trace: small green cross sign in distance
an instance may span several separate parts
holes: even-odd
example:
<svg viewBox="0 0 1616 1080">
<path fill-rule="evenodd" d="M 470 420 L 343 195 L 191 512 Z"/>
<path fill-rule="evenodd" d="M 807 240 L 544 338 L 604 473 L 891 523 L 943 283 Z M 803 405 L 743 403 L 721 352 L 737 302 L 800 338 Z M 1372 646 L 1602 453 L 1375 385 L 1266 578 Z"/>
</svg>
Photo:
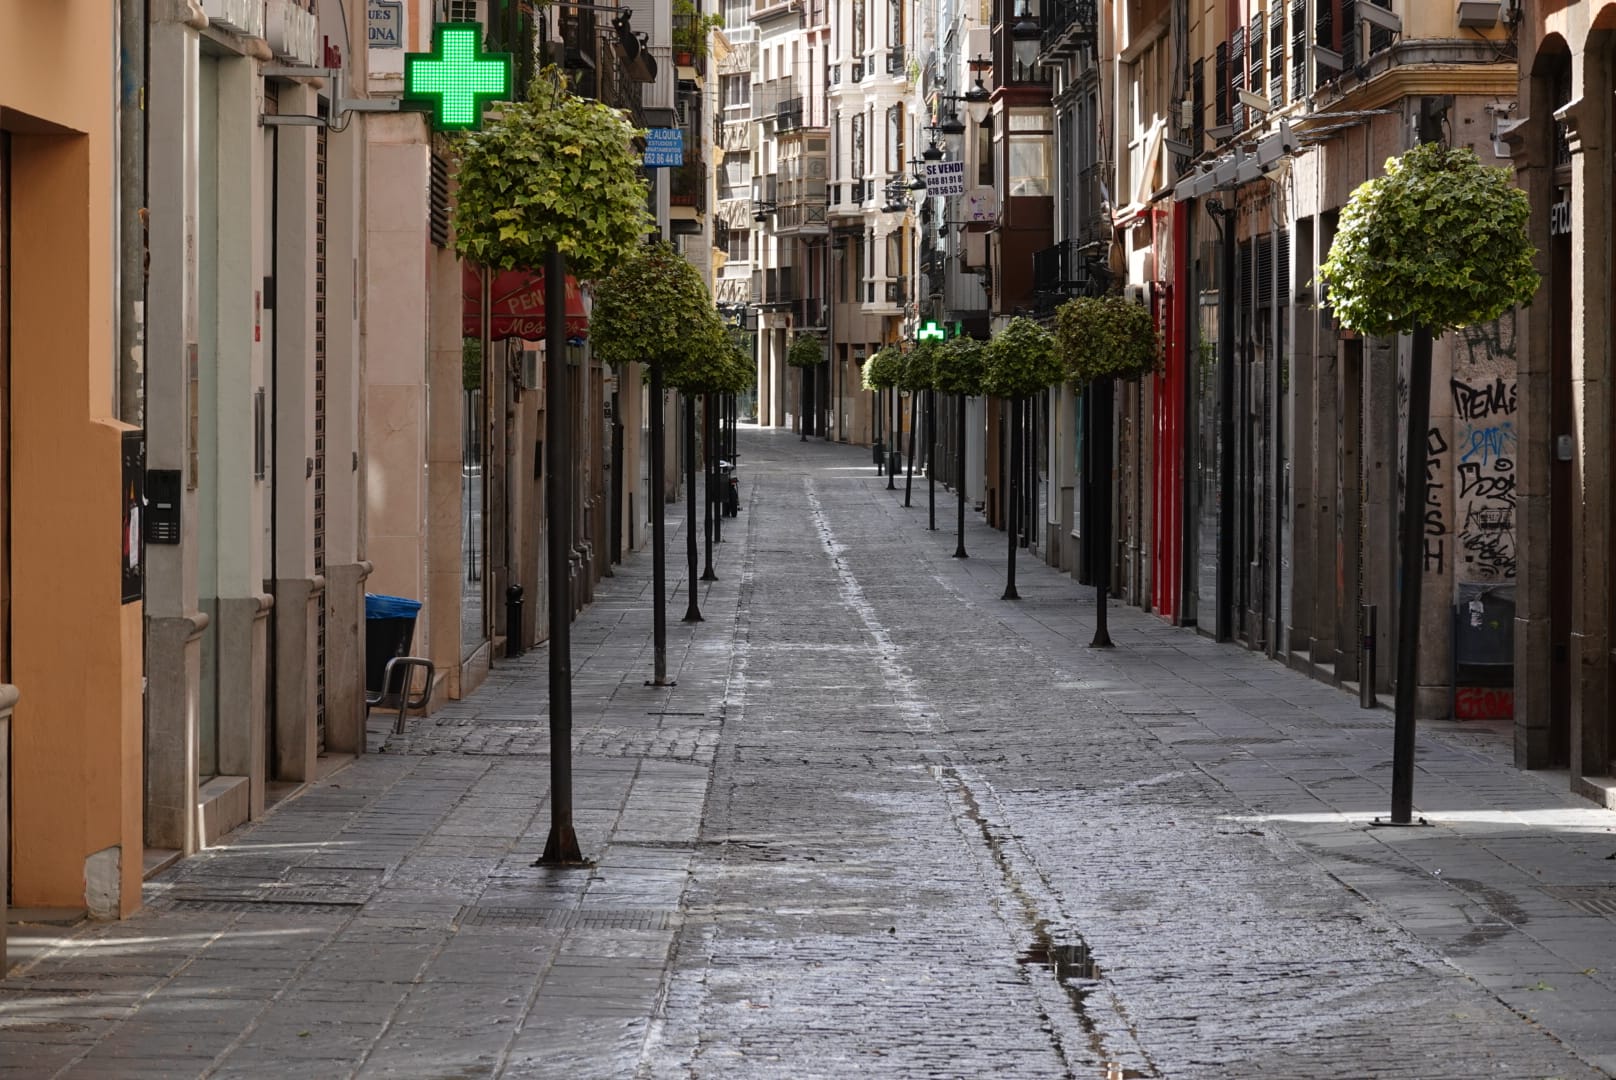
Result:
<svg viewBox="0 0 1616 1080">
<path fill-rule="evenodd" d="M 483 109 L 487 102 L 511 98 L 512 61 L 510 53 L 480 53 L 480 43 L 483 31 L 479 23 L 439 23 L 434 29 L 434 47 L 431 53 L 410 53 L 405 56 L 405 100 L 425 101 L 432 106 L 434 130 L 480 129 Z"/>
<path fill-rule="evenodd" d="M 917 340 L 924 340 L 929 339 L 944 340 L 947 335 L 934 321 L 926 323 L 922 329 L 917 333 Z"/>
</svg>

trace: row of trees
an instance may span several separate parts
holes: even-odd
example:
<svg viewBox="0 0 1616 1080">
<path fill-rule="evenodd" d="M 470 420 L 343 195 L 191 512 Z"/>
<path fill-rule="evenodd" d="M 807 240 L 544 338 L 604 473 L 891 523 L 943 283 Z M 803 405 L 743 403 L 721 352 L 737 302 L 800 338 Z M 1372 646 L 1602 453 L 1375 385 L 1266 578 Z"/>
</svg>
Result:
<svg viewBox="0 0 1616 1080">
<path fill-rule="evenodd" d="M 595 358 L 617 366 L 639 362 L 652 390 L 655 686 L 670 685 L 666 668 L 664 521 L 665 437 L 662 420 L 665 387 L 683 393 L 688 491 L 689 621 L 700 621 L 697 594 L 695 399 L 719 395 L 742 391 L 753 382 L 752 363 L 724 327 L 699 272 L 655 233 L 637 141 L 643 136 L 618 109 L 575 95 L 558 69 L 546 66 L 529 84 L 523 100 L 503 104 L 497 119 L 456 139 L 455 248 L 461 257 L 493 269 L 543 270 L 546 281 L 546 379 L 551 405 L 546 410 L 546 514 L 552 525 L 548 556 L 549 658 L 549 715 L 551 739 L 551 827 L 540 865 L 585 866 L 572 819 L 570 618 L 567 522 L 571 521 L 569 372 L 565 354 L 564 281 L 569 269 L 595 286 L 591 334 Z M 709 501 L 708 536 L 712 535 L 712 507 Z"/>
<path fill-rule="evenodd" d="M 927 461 L 933 460 L 937 391 L 955 396 L 960 430 L 964 429 L 966 398 L 985 394 L 998 398 L 1005 406 L 1004 432 L 1008 448 L 1008 482 L 1001 491 L 1009 554 L 1004 599 L 1017 599 L 1015 552 L 1020 540 L 1017 523 L 1020 519 L 1022 424 L 1027 399 L 1049 387 L 1066 381 L 1109 404 L 1113 380 L 1137 377 L 1156 368 L 1161 354 L 1160 340 L 1150 311 L 1117 295 L 1073 298 L 1057 309 L 1053 331 L 1026 317 L 1013 318 L 988 342 L 966 337 L 918 340 L 906 350 L 888 344 L 865 364 L 863 378 L 866 389 L 906 391 L 910 399 L 911 463 L 918 407 L 924 394 L 927 417 Z M 962 438 L 958 447 L 957 557 L 967 557 L 964 543 L 966 450 Z M 1098 627 L 1094 644 L 1108 647 L 1105 600 L 1109 584 L 1102 565 L 1097 578 Z M 1108 543 L 1109 523 L 1103 512 L 1097 524 L 1102 545 Z M 934 499 L 931 526 L 935 528 Z"/>
</svg>

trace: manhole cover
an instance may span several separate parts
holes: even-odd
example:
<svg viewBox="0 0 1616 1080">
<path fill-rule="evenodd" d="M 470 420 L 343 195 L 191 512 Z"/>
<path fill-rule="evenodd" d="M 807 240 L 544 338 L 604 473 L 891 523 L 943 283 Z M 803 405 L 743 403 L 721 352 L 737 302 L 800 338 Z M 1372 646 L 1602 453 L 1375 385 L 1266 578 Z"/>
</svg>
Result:
<svg viewBox="0 0 1616 1080">
<path fill-rule="evenodd" d="M 1541 890 L 1549 895 L 1567 902 L 1578 909 L 1589 914 L 1616 918 L 1616 885 L 1601 885 L 1599 886 L 1543 886 Z"/>
<path fill-rule="evenodd" d="M 598 929 L 663 930 L 669 927 L 671 912 L 651 909 L 587 909 L 473 905 L 462 910 L 461 925 L 545 929 Z"/>
</svg>

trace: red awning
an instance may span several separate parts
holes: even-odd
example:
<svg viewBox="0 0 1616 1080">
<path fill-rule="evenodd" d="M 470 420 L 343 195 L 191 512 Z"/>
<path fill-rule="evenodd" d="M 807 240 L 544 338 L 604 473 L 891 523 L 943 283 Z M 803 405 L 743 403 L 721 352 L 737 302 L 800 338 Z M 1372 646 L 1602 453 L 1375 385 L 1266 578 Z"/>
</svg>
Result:
<svg viewBox="0 0 1616 1080">
<path fill-rule="evenodd" d="M 547 333 L 544 303 L 544 276 L 542 272 L 514 270 L 495 272 L 491 284 L 492 340 L 503 340 L 514 337 L 541 342 Z M 481 267 L 466 261 L 463 265 L 463 337 L 480 338 Z M 566 301 L 566 331 L 569 341 L 582 341 L 587 337 L 588 319 L 577 280 L 570 273 L 565 279 Z"/>
</svg>

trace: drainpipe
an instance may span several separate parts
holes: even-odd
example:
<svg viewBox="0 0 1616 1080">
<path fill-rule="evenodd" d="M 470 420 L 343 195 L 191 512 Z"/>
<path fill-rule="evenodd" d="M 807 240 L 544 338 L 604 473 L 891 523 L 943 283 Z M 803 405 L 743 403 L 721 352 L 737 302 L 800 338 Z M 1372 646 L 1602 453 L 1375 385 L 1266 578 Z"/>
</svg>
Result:
<svg viewBox="0 0 1616 1080">
<path fill-rule="evenodd" d="M 145 218 L 145 99 L 147 76 L 147 0 L 122 0 L 119 6 L 118 107 L 118 165 L 119 197 L 118 214 L 119 266 L 117 388 L 116 417 L 136 427 L 143 427 L 144 372 L 143 356 L 146 267 Z"/>
</svg>

